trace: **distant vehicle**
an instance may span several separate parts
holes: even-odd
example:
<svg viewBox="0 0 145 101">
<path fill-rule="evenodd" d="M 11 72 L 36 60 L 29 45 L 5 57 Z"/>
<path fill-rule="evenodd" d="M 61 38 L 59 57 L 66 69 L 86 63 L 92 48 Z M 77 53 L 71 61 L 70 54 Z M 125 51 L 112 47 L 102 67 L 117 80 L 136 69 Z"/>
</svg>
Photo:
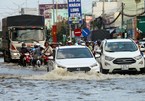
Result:
<svg viewBox="0 0 145 101">
<path fill-rule="evenodd" d="M 16 16 L 10 16 L 2 19 L 2 48 L 4 56 L 4 62 L 11 62 L 12 60 L 16 60 L 20 59 L 20 53 L 19 53 L 21 46 L 21 45 L 24 41 L 29 49 L 30 48 L 33 47 L 36 42 L 42 44 L 43 46 L 45 41 L 46 41 L 45 31 L 46 27 L 45 29 L 44 17 L 43 16 L 31 15 L 18 15 Z"/>
<path fill-rule="evenodd" d="M 139 71 L 137 72 L 144 70 L 145 68 L 144 57 L 142 56 L 140 51 L 138 47 L 134 41 L 130 39 L 110 39 L 106 40 L 102 40 L 104 41 L 101 44 L 101 45 L 100 49 L 102 49 L 97 51 L 101 54 L 100 59 L 101 67 L 101 71 L 104 73 L 108 73 L 108 72 L 110 73 L 118 71 Z"/>
<path fill-rule="evenodd" d="M 56 47 L 55 52 L 55 56 L 54 54 L 53 60 L 49 60 L 49 66 L 47 70 L 49 71 L 51 69 L 62 68 L 66 70 L 71 72 L 76 71 L 86 71 L 84 72 L 91 71 L 100 72 L 100 65 L 95 59 L 95 58 L 89 49 L 85 46 L 81 46 L 77 45 L 79 46 L 62 46 Z"/>
<path fill-rule="evenodd" d="M 139 40 L 139 43 L 140 49 L 145 51 L 145 40 Z"/>
</svg>

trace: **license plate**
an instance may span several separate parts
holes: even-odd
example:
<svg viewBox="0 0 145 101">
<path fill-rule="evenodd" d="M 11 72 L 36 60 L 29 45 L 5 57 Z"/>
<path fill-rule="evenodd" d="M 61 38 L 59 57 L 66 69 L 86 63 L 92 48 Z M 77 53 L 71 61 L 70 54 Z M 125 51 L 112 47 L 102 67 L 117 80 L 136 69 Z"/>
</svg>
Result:
<svg viewBox="0 0 145 101">
<path fill-rule="evenodd" d="M 127 65 L 121 65 L 122 70 L 128 70 L 129 68 L 129 66 Z"/>
</svg>

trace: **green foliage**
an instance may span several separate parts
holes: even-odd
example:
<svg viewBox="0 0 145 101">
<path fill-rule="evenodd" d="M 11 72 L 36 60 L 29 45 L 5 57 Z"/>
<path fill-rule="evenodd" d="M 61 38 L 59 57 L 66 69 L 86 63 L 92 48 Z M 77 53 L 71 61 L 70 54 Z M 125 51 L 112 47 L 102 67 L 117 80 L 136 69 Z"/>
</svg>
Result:
<svg viewBox="0 0 145 101">
<path fill-rule="evenodd" d="M 58 42 L 63 42 L 63 35 L 69 36 L 69 26 L 67 21 L 63 21 L 58 23 L 57 24 L 57 38 Z"/>
<path fill-rule="evenodd" d="M 92 28 L 95 29 L 93 28 L 101 29 L 103 26 L 103 18 L 101 17 L 96 18 L 93 22 L 92 20 L 91 24 Z"/>
</svg>

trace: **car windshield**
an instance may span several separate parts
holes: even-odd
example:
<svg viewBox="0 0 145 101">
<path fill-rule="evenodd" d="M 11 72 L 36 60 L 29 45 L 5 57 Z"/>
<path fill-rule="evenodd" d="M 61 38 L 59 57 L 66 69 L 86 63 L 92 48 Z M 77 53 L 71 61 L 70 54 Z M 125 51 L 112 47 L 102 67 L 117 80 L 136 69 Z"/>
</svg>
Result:
<svg viewBox="0 0 145 101">
<path fill-rule="evenodd" d="M 40 29 L 27 29 L 23 30 L 16 30 L 16 31 L 12 33 L 12 40 L 15 41 L 40 41 L 44 40 L 44 31 Z"/>
<path fill-rule="evenodd" d="M 105 51 L 110 52 L 117 52 L 130 51 L 136 51 L 138 49 L 135 43 L 131 42 L 107 42 L 105 46 Z"/>
<path fill-rule="evenodd" d="M 89 50 L 88 48 L 66 48 L 64 49 L 58 49 L 57 55 L 56 58 L 59 59 L 65 59 L 78 58 L 92 58 L 93 56 Z"/>
</svg>

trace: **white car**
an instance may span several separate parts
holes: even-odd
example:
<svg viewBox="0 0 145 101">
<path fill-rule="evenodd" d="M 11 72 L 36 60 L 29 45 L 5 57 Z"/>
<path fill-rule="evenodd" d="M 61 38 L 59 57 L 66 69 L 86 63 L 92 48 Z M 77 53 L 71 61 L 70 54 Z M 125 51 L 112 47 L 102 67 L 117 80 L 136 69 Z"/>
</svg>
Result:
<svg viewBox="0 0 145 101">
<path fill-rule="evenodd" d="M 108 73 L 108 72 L 110 73 L 118 71 L 139 71 L 137 72 L 144 70 L 145 68 L 144 62 L 144 58 L 141 53 L 138 47 L 133 40 L 129 39 L 105 39 L 107 40 L 103 40 L 102 44 L 101 42 L 101 46 L 100 48 L 101 50 L 96 51 L 99 52 L 101 56 L 100 55 L 101 71 L 104 73 Z"/>
<path fill-rule="evenodd" d="M 66 70 L 71 72 L 74 71 L 86 71 L 84 72 L 91 71 L 100 72 L 100 65 L 96 60 L 91 51 L 85 46 L 81 46 L 77 45 L 78 46 L 62 46 L 56 47 L 55 51 L 55 55 L 52 57 L 54 57 L 53 60 L 49 60 L 49 66 L 47 70 L 50 71 L 50 69 L 62 68 L 66 69 Z"/>
</svg>

